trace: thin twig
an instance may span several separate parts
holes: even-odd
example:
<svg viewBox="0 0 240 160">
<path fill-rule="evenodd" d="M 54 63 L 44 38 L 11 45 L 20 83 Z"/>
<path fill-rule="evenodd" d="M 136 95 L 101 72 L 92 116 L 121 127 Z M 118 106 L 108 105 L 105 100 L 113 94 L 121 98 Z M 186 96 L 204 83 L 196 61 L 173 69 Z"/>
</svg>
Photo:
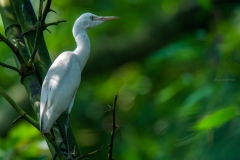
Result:
<svg viewBox="0 0 240 160">
<path fill-rule="evenodd" d="M 12 123 L 12 126 L 11 127 L 19 120 L 23 118 L 23 115 L 19 115 Z"/>
<path fill-rule="evenodd" d="M 97 150 L 94 151 L 84 155 L 76 158 L 76 160 L 81 160 L 90 156 L 94 154 L 99 152 L 103 147 L 103 146 Z"/>
<path fill-rule="evenodd" d="M 4 63 L 0 62 L 0 64 L 1 66 L 15 71 L 19 73 L 20 74 L 19 70 L 18 69 L 18 68 L 8 65 Z"/>
<path fill-rule="evenodd" d="M 50 23 L 48 23 L 44 25 L 44 29 L 48 29 L 46 28 L 53 25 L 58 25 L 59 23 L 66 22 L 66 20 L 58 20 L 58 21 Z"/>
<path fill-rule="evenodd" d="M 113 122 L 112 127 L 111 138 L 109 146 L 108 160 L 113 160 L 113 153 L 112 155 L 113 149 L 113 144 L 115 133 L 116 128 L 117 128 L 116 124 L 116 120 L 115 113 L 116 106 L 118 95 L 118 93 L 117 93 L 114 100 L 112 111 L 112 116 Z"/>
<path fill-rule="evenodd" d="M 56 14 L 58 13 L 54 10 L 52 9 L 49 9 L 49 12 L 52 12 Z"/>
<path fill-rule="evenodd" d="M 14 53 L 17 57 L 21 65 L 25 63 L 21 55 L 20 54 L 19 49 L 16 47 L 6 38 L 0 33 L 0 37 L 1 41 L 3 41 Z"/>
<path fill-rule="evenodd" d="M 37 122 L 25 112 L 21 109 L 11 97 L 0 87 L 0 93 L 11 105 L 18 113 L 20 118 L 23 118 L 33 125 L 33 126 L 39 130 L 39 126 Z"/>
</svg>

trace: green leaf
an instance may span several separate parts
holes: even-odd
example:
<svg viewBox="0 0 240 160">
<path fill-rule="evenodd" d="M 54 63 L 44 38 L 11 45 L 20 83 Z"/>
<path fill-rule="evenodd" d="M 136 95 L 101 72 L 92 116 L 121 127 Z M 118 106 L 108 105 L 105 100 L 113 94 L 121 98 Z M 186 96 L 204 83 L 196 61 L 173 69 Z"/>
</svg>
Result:
<svg viewBox="0 0 240 160">
<path fill-rule="evenodd" d="M 195 124 L 194 129 L 199 131 L 213 129 L 211 128 L 216 128 L 231 120 L 236 117 L 238 112 L 238 108 L 236 107 L 233 106 L 229 107 L 218 110 L 215 112 L 207 116 L 206 116 L 201 120 Z"/>
</svg>

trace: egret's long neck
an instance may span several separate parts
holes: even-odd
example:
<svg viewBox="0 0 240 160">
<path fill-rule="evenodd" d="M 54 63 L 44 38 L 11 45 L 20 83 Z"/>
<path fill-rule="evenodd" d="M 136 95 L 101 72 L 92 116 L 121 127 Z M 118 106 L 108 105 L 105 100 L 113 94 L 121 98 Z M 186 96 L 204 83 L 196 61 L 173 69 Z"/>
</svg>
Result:
<svg viewBox="0 0 240 160">
<path fill-rule="evenodd" d="M 77 34 L 74 34 L 74 37 L 77 44 L 77 48 L 74 50 L 74 54 L 76 54 L 79 60 L 79 63 L 82 69 L 85 65 L 88 59 L 90 52 L 90 41 L 88 36 L 86 30 L 82 29 L 84 30 L 78 30 Z"/>
</svg>

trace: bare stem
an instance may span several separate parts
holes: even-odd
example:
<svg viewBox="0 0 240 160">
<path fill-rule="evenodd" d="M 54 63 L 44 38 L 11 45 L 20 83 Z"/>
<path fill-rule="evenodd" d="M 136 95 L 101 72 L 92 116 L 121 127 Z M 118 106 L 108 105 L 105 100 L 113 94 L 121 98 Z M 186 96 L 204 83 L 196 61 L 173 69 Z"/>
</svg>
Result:
<svg viewBox="0 0 240 160">
<path fill-rule="evenodd" d="M 19 73 L 20 74 L 19 70 L 18 69 L 18 68 L 5 64 L 1 62 L 0 63 L 1 66 L 15 71 Z"/>
<path fill-rule="evenodd" d="M 118 93 L 117 93 L 114 100 L 112 111 L 112 117 L 113 121 L 112 128 L 111 137 L 109 147 L 108 160 L 113 160 L 113 153 L 112 155 L 113 149 L 113 144 L 115 133 L 115 131 L 117 127 L 116 126 L 116 122 L 115 111 L 118 95 Z"/>
<path fill-rule="evenodd" d="M 33 125 L 33 126 L 39 130 L 39 126 L 37 122 L 25 112 L 21 109 L 11 97 L 0 87 L 0 93 L 11 105 L 18 113 L 19 114 L 19 118 L 17 119 L 22 118 L 23 118 Z"/>
</svg>

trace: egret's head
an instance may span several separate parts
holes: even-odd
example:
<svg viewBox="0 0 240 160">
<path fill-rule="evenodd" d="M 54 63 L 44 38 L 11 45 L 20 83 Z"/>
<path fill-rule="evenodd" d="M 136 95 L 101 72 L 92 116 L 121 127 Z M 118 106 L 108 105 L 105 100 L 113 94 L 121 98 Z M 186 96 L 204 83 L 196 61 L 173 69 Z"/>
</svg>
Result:
<svg viewBox="0 0 240 160">
<path fill-rule="evenodd" d="M 118 18 L 120 17 L 112 16 L 98 16 L 91 13 L 85 13 L 81 15 L 75 22 L 73 28 L 76 28 L 76 30 L 80 29 L 84 29 L 86 30 L 90 28 L 94 27 L 106 21 L 113 20 Z"/>
</svg>

